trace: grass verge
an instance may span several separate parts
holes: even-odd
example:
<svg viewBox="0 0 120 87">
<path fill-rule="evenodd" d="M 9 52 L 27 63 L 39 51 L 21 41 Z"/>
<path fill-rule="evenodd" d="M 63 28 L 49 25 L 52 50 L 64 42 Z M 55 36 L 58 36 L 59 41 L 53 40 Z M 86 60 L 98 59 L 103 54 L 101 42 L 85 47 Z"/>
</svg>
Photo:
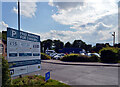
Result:
<svg viewBox="0 0 120 87">
<path fill-rule="evenodd" d="M 18 86 L 22 86 L 26 87 L 30 86 L 34 87 L 38 86 L 36 87 L 70 87 L 70 86 L 55 80 L 49 79 L 46 83 L 45 79 L 46 78 L 39 75 L 34 75 L 32 76 L 26 76 L 22 78 L 18 78 L 14 79 L 11 80 L 11 86 L 15 86 L 14 87 Z"/>
</svg>

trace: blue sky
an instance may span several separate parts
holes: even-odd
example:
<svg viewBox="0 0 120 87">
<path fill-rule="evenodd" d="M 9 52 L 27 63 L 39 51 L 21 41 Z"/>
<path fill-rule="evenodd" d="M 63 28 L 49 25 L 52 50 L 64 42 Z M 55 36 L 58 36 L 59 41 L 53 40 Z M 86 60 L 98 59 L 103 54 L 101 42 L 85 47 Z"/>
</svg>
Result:
<svg viewBox="0 0 120 87">
<path fill-rule="evenodd" d="M 37 2 L 39 1 L 33 2 L 22 2 L 21 5 L 21 30 L 27 31 L 30 32 L 37 34 L 41 36 L 41 40 L 50 39 L 54 40 L 55 39 L 59 39 L 63 41 L 63 42 L 67 42 L 68 41 L 72 43 L 75 39 L 78 40 L 80 39 L 84 41 L 88 44 L 103 43 L 108 43 L 112 44 L 112 32 L 116 31 L 116 38 L 117 36 L 118 37 L 117 33 L 118 21 L 117 16 L 118 18 L 118 6 L 117 4 L 119 0 L 102 0 L 91 2 L 90 0 L 86 0 L 81 2 L 54 2 L 50 0 L 49 2 Z M 1 22 L 2 26 L 2 30 L 6 30 L 6 27 L 11 27 L 17 29 L 17 3 L 15 2 L 2 2 L 2 20 Z M 117 42 L 117 38 L 116 39 Z"/>
</svg>

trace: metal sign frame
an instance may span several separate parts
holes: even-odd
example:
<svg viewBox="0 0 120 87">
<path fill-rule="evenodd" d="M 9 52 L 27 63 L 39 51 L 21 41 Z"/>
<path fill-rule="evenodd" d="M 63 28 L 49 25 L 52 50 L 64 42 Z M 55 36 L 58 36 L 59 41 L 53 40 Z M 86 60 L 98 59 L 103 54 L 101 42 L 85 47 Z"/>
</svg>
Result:
<svg viewBox="0 0 120 87">
<path fill-rule="evenodd" d="M 15 76 L 24 74 L 36 71 L 41 70 L 41 62 L 40 47 L 40 36 L 30 33 L 22 31 L 16 30 L 11 28 L 7 28 L 7 58 L 9 65 L 11 76 Z"/>
</svg>

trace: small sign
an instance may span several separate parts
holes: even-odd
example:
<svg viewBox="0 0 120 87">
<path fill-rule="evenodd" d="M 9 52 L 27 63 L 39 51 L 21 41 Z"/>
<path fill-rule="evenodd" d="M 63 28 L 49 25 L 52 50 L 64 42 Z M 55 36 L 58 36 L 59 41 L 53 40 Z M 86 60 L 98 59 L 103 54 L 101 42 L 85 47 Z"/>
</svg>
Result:
<svg viewBox="0 0 120 87">
<path fill-rule="evenodd" d="M 45 73 L 45 81 L 49 80 L 50 78 L 50 72 L 46 72 L 48 73 Z"/>
<path fill-rule="evenodd" d="M 10 75 L 13 75 L 14 73 L 14 69 L 11 69 L 10 71 Z"/>
</svg>

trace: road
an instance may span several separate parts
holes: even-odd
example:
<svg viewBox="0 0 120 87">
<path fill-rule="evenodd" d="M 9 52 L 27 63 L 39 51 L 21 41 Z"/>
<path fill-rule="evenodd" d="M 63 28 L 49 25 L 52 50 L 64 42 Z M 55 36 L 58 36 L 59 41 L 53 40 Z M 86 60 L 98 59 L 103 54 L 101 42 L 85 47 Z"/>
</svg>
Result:
<svg viewBox="0 0 120 87">
<path fill-rule="evenodd" d="M 46 63 L 42 63 L 42 70 L 36 73 L 43 75 L 41 76 L 45 76 L 45 73 L 48 71 L 52 72 L 51 73 L 51 79 L 59 80 L 60 81 L 67 84 L 72 85 L 118 85 L 118 67 L 113 67 L 97 66 L 84 66 L 70 65 L 66 65 L 54 64 Z"/>
</svg>

